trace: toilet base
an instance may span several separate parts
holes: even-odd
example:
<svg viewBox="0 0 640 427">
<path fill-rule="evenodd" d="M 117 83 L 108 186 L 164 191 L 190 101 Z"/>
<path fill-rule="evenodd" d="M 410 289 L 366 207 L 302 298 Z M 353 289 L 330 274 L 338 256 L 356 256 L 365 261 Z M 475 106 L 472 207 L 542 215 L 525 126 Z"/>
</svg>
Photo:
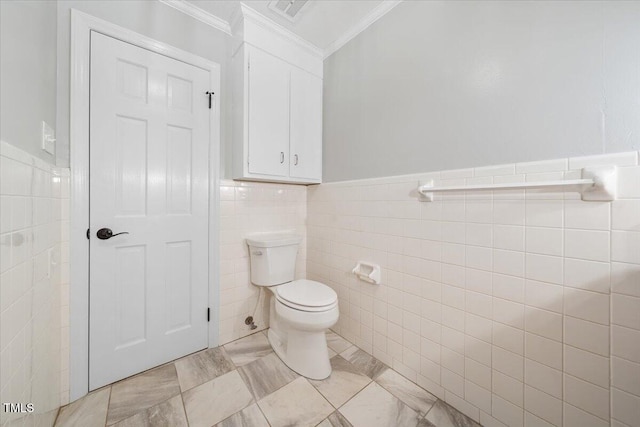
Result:
<svg viewBox="0 0 640 427">
<path fill-rule="evenodd" d="M 323 380 L 330 376 L 332 371 L 329 359 L 325 332 L 310 333 L 307 331 L 288 331 L 286 341 L 282 341 L 277 332 L 270 328 L 267 333 L 269 342 L 277 355 L 288 367 L 297 373 L 307 378 L 315 380 Z"/>
<path fill-rule="evenodd" d="M 322 380 L 330 376 L 331 372 L 326 336 L 326 330 L 336 323 L 339 315 L 337 306 L 325 312 L 302 313 L 275 301 L 275 297 L 271 296 L 270 307 L 270 328 L 267 333 L 269 342 L 277 355 L 290 369 L 307 378 L 315 380 Z"/>
</svg>

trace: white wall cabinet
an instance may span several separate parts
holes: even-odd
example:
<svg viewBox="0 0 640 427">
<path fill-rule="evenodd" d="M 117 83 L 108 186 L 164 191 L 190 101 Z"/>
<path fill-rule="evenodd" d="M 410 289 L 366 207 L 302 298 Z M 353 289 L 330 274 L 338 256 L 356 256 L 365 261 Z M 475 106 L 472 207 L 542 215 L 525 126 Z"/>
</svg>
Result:
<svg viewBox="0 0 640 427">
<path fill-rule="evenodd" d="M 234 179 L 264 181 L 287 182 L 305 184 L 321 182 L 322 170 L 322 79 L 317 76 L 282 59 L 244 42 L 232 59 L 233 99 L 233 109 Z"/>
<path fill-rule="evenodd" d="M 250 50 L 248 70 L 248 162 L 248 173 L 253 174 L 265 175 L 277 177 L 285 177 L 289 175 L 290 82 L 290 67 L 283 61 L 257 49 Z"/>
<path fill-rule="evenodd" d="M 305 71 L 292 67 L 290 81 L 290 177 L 294 179 L 309 180 L 321 180 L 322 172 L 322 105 L 323 83 L 321 79 Z"/>
</svg>

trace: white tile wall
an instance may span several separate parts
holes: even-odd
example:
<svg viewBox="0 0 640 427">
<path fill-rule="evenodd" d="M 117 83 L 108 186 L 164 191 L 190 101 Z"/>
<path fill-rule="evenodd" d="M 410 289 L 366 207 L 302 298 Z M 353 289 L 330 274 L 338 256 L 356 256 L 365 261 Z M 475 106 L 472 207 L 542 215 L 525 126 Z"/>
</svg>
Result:
<svg viewBox="0 0 640 427">
<path fill-rule="evenodd" d="M 339 294 L 341 316 L 335 331 L 485 425 L 532 426 L 640 426 L 640 171 L 637 152 L 507 165 L 319 185 L 308 188 L 307 267 L 308 277 L 329 284 Z M 435 179 L 437 184 L 526 181 L 577 177 L 579 167 L 611 163 L 619 166 L 619 199 L 613 202 L 582 202 L 575 193 L 536 190 L 454 193 L 438 196 L 435 202 L 418 202 L 415 190 L 420 180 Z M 357 280 L 349 272 L 359 259 L 382 265 L 382 284 L 376 287 Z"/>
<path fill-rule="evenodd" d="M 296 273 L 297 278 L 306 278 L 306 246 L 307 190 L 305 186 L 277 184 L 241 182 L 222 180 L 220 188 L 220 260 L 220 345 L 229 342 L 254 332 L 244 322 L 246 317 L 252 314 L 257 304 L 259 288 L 250 283 L 249 274 L 249 254 L 245 239 L 247 235 L 258 232 L 281 231 L 292 231 L 303 236 L 297 260 Z M 259 330 L 268 327 L 267 289 L 265 290 L 255 320 Z"/>
<path fill-rule="evenodd" d="M 61 363 L 61 341 L 69 342 L 60 329 L 65 320 L 61 307 L 61 283 L 68 283 L 68 256 L 63 248 L 68 232 L 68 169 L 58 169 L 2 141 L 0 145 L 0 251 L 1 255 L 0 270 L 0 366 L 0 402 L 33 403 L 36 410 L 32 415 L 1 413 L 1 424 L 52 425 L 61 401 L 61 377 L 61 369 L 69 363 Z"/>
<path fill-rule="evenodd" d="M 305 236 L 298 258 L 297 276 L 318 279 L 337 289 L 342 317 L 335 329 L 354 343 L 487 426 L 498 425 L 593 425 L 640 426 L 640 216 L 640 174 L 636 152 L 612 157 L 568 159 L 321 185 L 313 187 L 221 181 L 220 246 L 221 250 L 220 343 L 225 343 L 251 333 L 243 320 L 254 311 L 258 290 L 250 284 L 248 252 L 243 238 L 254 232 L 292 230 Z M 34 401 L 43 425 L 56 407 L 68 402 L 68 170 L 57 170 L 3 143 L 0 226 L 2 285 L 2 401 Z M 619 200 L 611 203 L 581 202 L 574 194 L 537 191 L 503 191 L 490 194 L 449 194 L 432 203 L 417 203 L 414 190 L 420 180 L 445 178 L 447 183 L 510 182 L 574 176 L 567 167 L 584 164 L 602 164 L 611 160 L 620 165 Z M 383 265 L 383 284 L 377 287 L 359 282 L 348 273 L 359 258 Z M 260 330 L 269 325 L 264 300 L 255 318 Z M 48 267 L 50 248 L 55 265 Z"/>
</svg>

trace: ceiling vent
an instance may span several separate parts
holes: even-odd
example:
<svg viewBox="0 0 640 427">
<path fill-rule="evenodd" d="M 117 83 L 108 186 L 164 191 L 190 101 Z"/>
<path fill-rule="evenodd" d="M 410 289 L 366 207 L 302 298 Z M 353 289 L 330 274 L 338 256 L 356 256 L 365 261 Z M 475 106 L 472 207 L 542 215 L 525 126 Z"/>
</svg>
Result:
<svg viewBox="0 0 640 427">
<path fill-rule="evenodd" d="M 274 0 L 269 3 L 269 8 L 278 14 L 293 22 L 300 11 L 308 2 L 308 0 Z"/>
</svg>

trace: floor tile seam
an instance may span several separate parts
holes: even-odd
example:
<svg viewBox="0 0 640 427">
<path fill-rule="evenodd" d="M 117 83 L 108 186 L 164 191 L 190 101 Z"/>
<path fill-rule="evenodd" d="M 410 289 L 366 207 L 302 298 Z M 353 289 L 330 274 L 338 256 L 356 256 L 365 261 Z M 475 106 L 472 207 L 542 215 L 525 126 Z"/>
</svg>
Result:
<svg viewBox="0 0 640 427">
<path fill-rule="evenodd" d="M 276 354 L 274 353 L 276 352 L 271 349 L 268 353 L 255 359 L 250 362 L 246 363 L 242 365 L 238 365 L 234 362 L 232 360 L 233 365 L 238 369 L 251 364 L 266 357 L 271 355 L 272 354 Z"/>
<path fill-rule="evenodd" d="M 284 387 L 290 384 L 294 381 L 299 377 L 303 377 L 296 372 L 292 370 L 290 370 L 296 374 L 298 376 L 285 384 L 277 388 L 266 395 L 259 399 L 258 399 L 250 385 L 245 380 L 239 371 L 238 374 L 249 391 L 256 402 L 265 398 L 278 391 Z M 287 369 L 291 369 L 289 367 L 285 365 Z M 246 376 L 249 377 L 249 375 Z"/>
<path fill-rule="evenodd" d="M 189 418 L 187 413 L 186 404 L 184 400 L 184 397 L 182 391 L 180 394 L 180 398 L 182 403 L 182 407 L 185 418 L 185 420 L 187 424 L 187 426 L 190 426 Z"/>
<path fill-rule="evenodd" d="M 417 412 L 420 413 L 420 411 L 414 409 L 406 402 L 399 396 L 395 394 L 389 389 L 382 384 L 375 380 L 372 380 L 377 384 L 399 400 L 400 401 L 407 406 Z M 432 409 L 436 402 L 437 402 L 438 398 L 423 388 L 422 388 L 416 384 L 411 382 L 411 384 L 415 385 L 425 392 L 434 397 L 435 399 L 433 403 L 430 407 L 425 413 L 424 416 Z M 402 376 L 402 378 L 406 379 L 406 378 Z"/>
<path fill-rule="evenodd" d="M 56 415 L 53 422 L 52 426 L 55 427 L 57 422 L 60 415 L 61 409 L 64 407 L 59 407 L 57 410 Z"/>
<path fill-rule="evenodd" d="M 112 393 L 112 385 L 109 385 L 109 396 L 107 400 L 107 410 L 106 410 L 104 423 L 105 427 L 107 426 L 107 422 L 109 413 L 109 409 L 111 401 Z"/>
<path fill-rule="evenodd" d="M 426 419 L 426 418 L 430 412 L 434 409 L 438 402 L 439 401 L 445 402 L 440 399 L 441 398 L 437 398 L 436 402 L 435 402 L 429 410 L 424 416 L 423 418 Z"/>
<path fill-rule="evenodd" d="M 432 410 L 435 405 L 435 402 L 424 416 L 420 416 L 420 412 L 415 410 L 408 405 L 403 401 L 381 385 L 376 382 L 375 380 L 371 380 L 367 385 L 355 394 L 346 402 L 339 407 L 342 408 L 349 402 L 359 395 L 362 391 L 373 383 L 374 383 L 390 394 L 394 398 L 403 405 L 418 415 L 417 419 L 419 423 L 423 418 L 426 419 L 427 414 Z M 346 419 L 350 422 L 348 419 L 338 408 L 337 411 Z"/>
<path fill-rule="evenodd" d="M 374 381 L 378 379 L 381 376 L 388 370 L 390 369 L 392 370 L 394 369 L 386 365 L 382 362 L 377 359 L 375 360 L 377 360 L 385 366 L 386 368 L 374 375 L 376 376 L 370 378 Z M 395 372 L 402 376 L 401 374 L 394 370 L 394 372 Z M 403 378 L 405 378 L 404 375 Z"/>
<path fill-rule="evenodd" d="M 56 416 L 52 425 L 55 427 L 58 420 L 63 409 L 68 408 L 74 403 L 78 402 L 81 400 L 85 399 L 91 392 L 84 396 L 76 400 L 65 405 L 59 407 Z M 107 413 L 108 411 L 108 406 L 110 402 L 111 390 L 111 385 L 108 385 L 109 391 L 109 398 L 107 402 Z M 106 425 L 106 415 L 105 417 L 105 427 Z"/>
<path fill-rule="evenodd" d="M 227 347 L 228 346 L 239 341 L 258 334 L 262 333 L 264 330 L 256 332 L 255 332 L 236 339 L 232 341 L 219 345 L 216 347 L 212 347 L 215 348 L 221 348 L 225 350 L 226 353 Z"/>
<path fill-rule="evenodd" d="M 245 406 L 244 407 L 225 418 L 215 423 L 214 426 L 215 426 L 238 414 L 254 404 L 259 407 L 256 400 L 253 397 L 252 400 Z M 271 426 L 271 424 L 269 424 L 267 419 L 267 423 Z"/>
<path fill-rule="evenodd" d="M 358 366 L 353 362 L 349 359 L 344 356 L 343 357 L 341 352 L 337 355 L 341 357 L 355 368 L 357 372 L 369 378 L 373 381 L 384 372 L 384 370 L 380 373 L 374 377 L 367 374 L 365 369 Z M 377 359 L 365 352 L 368 355 L 373 359 L 380 361 Z M 365 351 L 358 347 L 354 345 L 358 350 L 360 350 Z M 386 368 L 389 369 L 389 367 Z M 383 365 L 386 366 L 388 365 Z"/>
<path fill-rule="evenodd" d="M 359 347 L 353 344 L 357 349 L 363 351 L 373 359 L 378 361 L 383 364 L 387 368 L 380 372 L 373 378 L 370 377 L 372 380 L 378 382 L 376 380 L 388 370 L 390 369 L 398 374 L 403 378 L 410 382 L 436 399 L 436 401 L 439 400 L 432 392 L 419 385 L 418 383 L 406 377 L 391 367 L 387 365 L 380 361 L 372 355 L 363 350 Z M 348 362 L 354 364 L 350 360 L 339 354 Z M 381 386 L 383 385 L 377 383 Z"/>
<path fill-rule="evenodd" d="M 228 353 L 225 347 L 224 346 L 220 346 L 218 347 L 213 347 L 216 348 L 220 348 L 226 361 L 228 362 L 237 370 L 238 367 Z M 232 370 L 233 371 L 228 371 L 230 372 L 234 371 Z"/>
<path fill-rule="evenodd" d="M 403 401 L 392 393 L 383 386 L 376 381 L 387 369 L 394 369 L 386 365 L 384 365 L 388 367 L 382 371 L 375 376 L 375 378 L 369 377 L 371 381 L 364 387 L 342 405 L 340 407 L 341 409 L 345 405 L 351 400 L 355 397 L 373 382 L 374 382 L 388 392 L 397 399 L 401 402 L 408 407 L 413 410 L 414 409 L 410 407 Z M 424 416 L 420 417 L 419 416 L 419 420 L 426 419 L 426 417 L 436 405 L 436 404 L 440 399 L 435 396 L 428 390 L 423 387 L 412 381 L 410 382 L 418 387 L 436 398 L 435 402 L 431 406 Z M 351 346 L 342 352 L 337 354 L 344 358 L 349 363 L 354 364 L 349 360 L 341 354 L 352 348 L 350 347 L 354 346 L 358 349 L 364 351 L 359 347 L 354 344 L 351 344 Z M 339 336 L 346 340 L 347 342 L 351 343 L 343 337 L 335 332 Z M 405 377 L 398 373 L 401 377 L 406 379 Z M 375 356 L 368 355 L 373 358 Z M 419 414 L 419 412 L 414 410 L 415 412 Z M 368 377 L 364 372 L 362 373 Z M 396 373 L 398 372 L 394 370 Z"/>
<path fill-rule="evenodd" d="M 348 419 L 340 410 L 342 408 L 355 398 L 374 382 L 372 379 L 368 384 L 356 393 L 350 398 L 337 408 L 336 407 L 336 411 L 340 412 L 341 415 L 351 423 Z"/>
<path fill-rule="evenodd" d="M 419 425 L 422 420 L 423 420 L 430 423 L 428 420 L 426 420 L 427 415 L 435 405 L 435 402 L 430 409 L 422 416 L 418 419 L 418 421 L 417 425 Z"/>
<path fill-rule="evenodd" d="M 232 361 L 231 363 L 234 367 L 235 368 L 231 370 L 223 373 L 205 381 L 199 384 L 194 385 L 185 390 L 182 390 L 182 384 L 180 384 L 180 377 L 178 374 L 178 370 L 176 367 L 176 375 L 178 378 L 178 385 L 180 389 L 180 394 L 181 394 L 207 383 L 217 379 L 234 371 L 237 371 L 238 369 L 235 364 Z"/>
<path fill-rule="evenodd" d="M 275 352 L 271 351 L 270 352 L 262 356 L 260 356 L 253 360 L 247 363 L 245 363 L 241 365 L 236 364 L 231 358 L 231 360 L 236 369 L 237 369 L 250 364 L 267 356 Z"/>
<path fill-rule="evenodd" d="M 333 405 L 316 386 L 312 383 L 306 378 L 304 377 L 307 381 L 314 389 L 317 392 L 330 404 L 335 411 L 334 412 L 339 410 L 339 407 L 341 407 L 358 394 L 372 382 L 374 382 L 368 376 L 364 375 L 363 376 L 369 379 L 369 382 L 362 387 L 356 391 L 356 393 L 344 403 L 342 405 L 338 406 Z"/>
<path fill-rule="evenodd" d="M 321 398 L 325 400 L 333 410 L 330 414 L 329 414 L 324 418 L 328 418 L 331 414 L 332 413 L 336 411 L 337 409 L 314 385 L 310 382 L 308 378 L 301 376 L 306 382 L 307 384 L 311 386 L 316 393 L 321 396 Z M 324 419 L 320 421 L 321 423 Z"/>
<path fill-rule="evenodd" d="M 247 384 L 247 383 L 241 374 L 239 368 L 237 368 L 233 371 L 228 372 L 230 373 L 233 372 L 237 372 L 238 375 L 242 381 L 243 384 L 252 397 L 252 403 L 256 403 L 257 405 L 258 400 L 249 384 Z M 212 381 L 216 380 L 214 379 L 215 380 L 210 380 Z"/>
<path fill-rule="evenodd" d="M 154 404 L 146 408 L 142 409 L 135 413 L 131 415 L 121 419 L 111 424 L 106 424 L 108 419 L 109 412 L 107 408 L 107 411 L 105 425 L 107 427 L 109 427 L 133 417 L 150 409 L 155 407 L 166 403 L 172 399 L 178 396 L 182 398 L 182 394 L 181 392 L 177 394 L 172 396 L 171 396 L 164 400 Z M 184 401 L 183 403 L 183 409 L 184 407 Z M 109 400 L 109 402 L 111 397 L 110 395 Z"/>
<path fill-rule="evenodd" d="M 272 427 L 272 425 L 271 423 L 264 412 L 262 408 L 257 401 L 255 403 L 258 409 L 262 415 L 264 419 L 270 427 Z"/>
<path fill-rule="evenodd" d="M 142 377 L 152 372 L 161 370 L 164 367 L 172 366 L 175 375 L 175 379 L 179 386 L 179 382 L 178 371 L 176 366 L 176 362 L 180 360 L 185 359 L 197 353 L 203 352 L 209 349 L 204 349 L 198 351 L 162 364 L 137 373 L 130 376 L 122 379 L 110 384 L 108 384 L 102 387 L 110 387 L 113 391 L 113 387 L 139 377 Z M 154 383 L 158 383 L 155 380 Z"/>
<path fill-rule="evenodd" d="M 346 359 L 339 354 L 337 354 L 330 359 L 331 360 L 336 357 L 339 357 L 347 363 L 353 368 L 353 371 L 342 370 L 342 372 L 345 372 L 362 376 L 369 378 L 370 380 L 374 380 L 370 377 L 355 365 L 347 359 Z M 323 381 L 325 380 L 321 380 L 319 381 Z"/>
<path fill-rule="evenodd" d="M 257 398 L 253 389 L 251 386 L 248 382 L 248 375 L 246 375 L 247 377 L 246 381 L 244 377 L 241 373 L 241 369 L 237 368 L 236 370 L 242 381 L 245 387 L 250 393 L 252 397 L 252 398 L 256 403 L 258 402 L 258 398 Z"/>
</svg>

